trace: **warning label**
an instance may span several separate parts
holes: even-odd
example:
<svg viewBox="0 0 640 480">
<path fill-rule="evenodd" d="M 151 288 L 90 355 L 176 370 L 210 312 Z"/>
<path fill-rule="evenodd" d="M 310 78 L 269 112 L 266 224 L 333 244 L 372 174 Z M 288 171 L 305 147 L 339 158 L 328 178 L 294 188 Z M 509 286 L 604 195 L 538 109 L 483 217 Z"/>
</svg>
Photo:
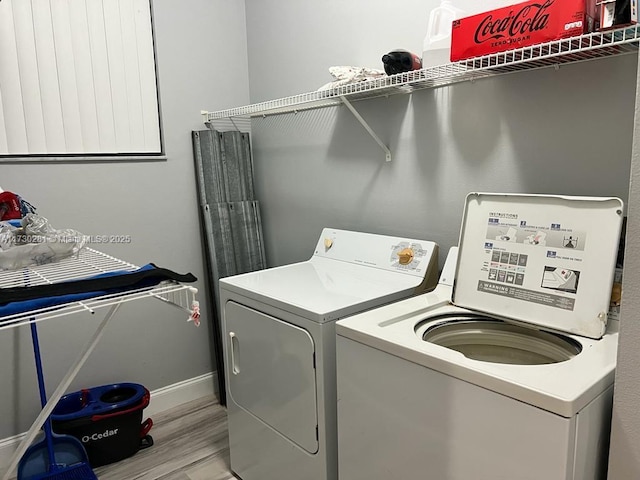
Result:
<svg viewBox="0 0 640 480">
<path fill-rule="evenodd" d="M 550 307 L 573 311 L 575 303 L 574 299 L 546 293 L 542 292 L 538 292 L 513 286 L 480 280 L 478 283 L 478 291 L 480 292 L 498 295 L 537 304 L 545 305 Z"/>
</svg>

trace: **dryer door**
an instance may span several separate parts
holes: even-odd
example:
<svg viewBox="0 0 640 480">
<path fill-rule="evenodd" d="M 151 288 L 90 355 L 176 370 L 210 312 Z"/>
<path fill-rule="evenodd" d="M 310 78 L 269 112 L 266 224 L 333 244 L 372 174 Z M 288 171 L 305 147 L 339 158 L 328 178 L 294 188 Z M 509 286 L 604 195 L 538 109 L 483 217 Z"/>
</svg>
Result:
<svg viewBox="0 0 640 480">
<path fill-rule="evenodd" d="M 314 365 L 315 348 L 312 337 L 303 329 L 229 300 L 225 308 L 228 375 L 229 395 L 235 403 L 310 453 L 318 452 L 317 426 L 316 373 Z"/>
</svg>

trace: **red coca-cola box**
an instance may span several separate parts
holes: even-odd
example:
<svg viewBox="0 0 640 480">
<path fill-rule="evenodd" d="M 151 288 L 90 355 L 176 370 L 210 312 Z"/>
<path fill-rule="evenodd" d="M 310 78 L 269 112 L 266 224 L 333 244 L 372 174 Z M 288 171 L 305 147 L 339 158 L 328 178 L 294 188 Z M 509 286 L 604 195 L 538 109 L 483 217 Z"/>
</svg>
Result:
<svg viewBox="0 0 640 480">
<path fill-rule="evenodd" d="M 496 53 L 568 37 L 580 35 L 594 31 L 597 26 L 597 13 L 596 0 L 533 0 L 459 19 L 453 22 L 452 29 L 451 61 L 457 61 L 479 56 Z"/>
</svg>

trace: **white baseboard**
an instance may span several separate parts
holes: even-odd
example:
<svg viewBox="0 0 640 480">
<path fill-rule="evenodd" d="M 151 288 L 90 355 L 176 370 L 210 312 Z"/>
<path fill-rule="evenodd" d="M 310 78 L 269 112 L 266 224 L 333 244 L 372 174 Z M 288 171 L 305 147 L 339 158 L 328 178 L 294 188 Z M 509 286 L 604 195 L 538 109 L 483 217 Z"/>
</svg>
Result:
<svg viewBox="0 0 640 480">
<path fill-rule="evenodd" d="M 163 411 L 193 400 L 212 395 L 217 395 L 217 372 L 212 372 L 152 391 L 150 404 L 144 411 L 144 416 L 151 417 Z"/>
<path fill-rule="evenodd" d="M 218 395 L 217 388 L 217 372 L 212 372 L 152 391 L 151 392 L 151 401 L 148 407 L 144 411 L 145 418 L 154 416 L 161 412 L 193 400 L 212 395 Z M 4 472 L 8 465 L 15 450 L 25 435 L 25 433 L 0 440 L 0 472 Z"/>
</svg>

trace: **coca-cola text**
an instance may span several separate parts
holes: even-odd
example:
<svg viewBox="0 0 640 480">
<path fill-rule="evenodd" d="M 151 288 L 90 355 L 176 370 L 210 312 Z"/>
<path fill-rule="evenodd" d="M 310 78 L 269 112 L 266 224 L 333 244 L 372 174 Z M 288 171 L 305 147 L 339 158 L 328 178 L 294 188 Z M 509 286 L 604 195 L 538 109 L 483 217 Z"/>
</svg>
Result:
<svg viewBox="0 0 640 480">
<path fill-rule="evenodd" d="M 496 18 L 491 14 L 487 15 L 480 23 L 477 28 L 474 37 L 474 41 L 479 44 L 493 39 L 494 40 L 502 38 L 506 36 L 518 36 L 542 30 L 548 26 L 549 18 L 547 10 L 554 2 L 553 0 L 548 0 L 543 3 L 528 4 L 514 14 L 511 9 L 505 18 Z"/>
<path fill-rule="evenodd" d="M 592 31 L 596 23 L 597 15 L 596 0 L 530 0 L 463 18 L 456 19 L 452 25 L 452 37 L 451 60 L 455 61 L 529 46 L 567 37 L 579 35 Z"/>
</svg>

